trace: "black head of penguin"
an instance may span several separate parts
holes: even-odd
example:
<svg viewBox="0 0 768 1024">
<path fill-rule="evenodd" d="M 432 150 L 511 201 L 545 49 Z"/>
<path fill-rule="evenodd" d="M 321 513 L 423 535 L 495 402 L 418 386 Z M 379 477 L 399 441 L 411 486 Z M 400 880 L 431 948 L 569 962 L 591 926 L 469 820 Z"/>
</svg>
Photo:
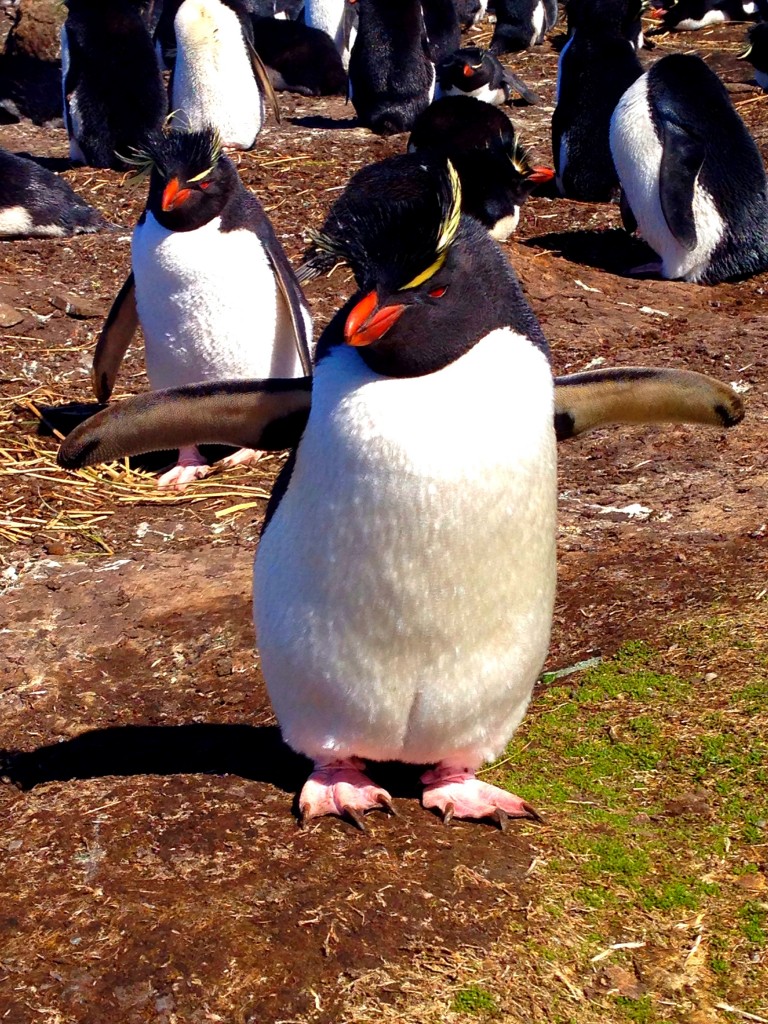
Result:
<svg viewBox="0 0 768 1024">
<path fill-rule="evenodd" d="M 754 68 L 756 73 L 755 77 L 758 84 L 764 89 L 768 89 L 768 22 L 761 22 L 750 29 L 748 35 L 748 48 L 738 59 L 748 61 Z"/>
<path fill-rule="evenodd" d="M 463 211 L 478 219 L 497 239 L 504 240 L 516 226 L 520 207 L 536 186 L 552 179 L 554 173 L 547 168 L 531 165 L 508 117 L 497 108 L 471 97 L 451 96 L 436 101 L 418 118 L 409 141 L 409 151 L 430 151 L 450 160 L 457 172 L 461 183 Z"/>
<path fill-rule="evenodd" d="M 164 228 L 174 231 L 189 231 L 197 229 L 219 215 L 236 189 L 242 188 L 234 166 L 229 159 L 223 156 L 217 134 L 212 128 L 201 132 L 171 131 L 153 136 L 145 148 L 137 157 L 137 165 L 150 170 L 150 185 L 146 208 Z"/>
<path fill-rule="evenodd" d="M 437 157 L 410 155 L 388 159 L 363 170 L 351 180 L 330 229 L 328 220 L 315 242 L 349 264 L 361 290 L 340 310 L 321 339 L 316 358 L 318 363 L 333 346 L 344 343 L 355 347 L 371 370 L 386 376 L 408 377 L 432 373 L 454 361 L 492 330 L 511 325 L 547 352 L 546 343 L 509 263 L 481 225 L 461 212 L 461 188 L 453 167 Z"/>
<path fill-rule="evenodd" d="M 471 93 L 486 86 L 502 88 L 503 78 L 498 61 L 490 54 L 477 47 L 467 47 L 455 51 L 440 62 L 436 69 L 437 82 L 442 94 L 451 92 Z"/>
</svg>

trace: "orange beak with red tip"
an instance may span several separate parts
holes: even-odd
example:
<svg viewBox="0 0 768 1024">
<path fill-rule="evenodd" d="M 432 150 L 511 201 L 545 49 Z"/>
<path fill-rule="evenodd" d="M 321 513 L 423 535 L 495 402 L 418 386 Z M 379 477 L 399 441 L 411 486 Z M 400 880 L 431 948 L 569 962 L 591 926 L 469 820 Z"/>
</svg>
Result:
<svg viewBox="0 0 768 1024">
<path fill-rule="evenodd" d="M 555 172 L 553 169 L 541 166 L 534 166 L 531 171 L 527 176 L 528 180 L 537 184 L 542 184 L 553 180 L 555 176 Z"/>
<path fill-rule="evenodd" d="M 167 184 L 163 192 L 161 207 L 164 212 L 168 212 L 174 210 L 180 206 L 188 199 L 191 194 L 192 190 L 187 188 L 182 188 L 179 178 L 173 178 Z"/>
<path fill-rule="evenodd" d="M 406 305 L 391 305 L 378 308 L 378 301 L 377 292 L 373 290 L 363 297 L 353 308 L 348 315 L 344 329 L 344 338 L 346 343 L 354 347 L 360 347 L 368 345 L 382 338 L 397 321 L 405 310 Z"/>
</svg>

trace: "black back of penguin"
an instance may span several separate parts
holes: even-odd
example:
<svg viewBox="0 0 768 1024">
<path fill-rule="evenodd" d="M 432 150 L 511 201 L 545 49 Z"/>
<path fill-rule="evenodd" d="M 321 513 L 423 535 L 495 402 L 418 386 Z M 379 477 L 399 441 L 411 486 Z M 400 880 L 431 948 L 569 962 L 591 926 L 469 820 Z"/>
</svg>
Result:
<svg viewBox="0 0 768 1024">
<path fill-rule="evenodd" d="M 107 226 L 100 214 L 77 195 L 64 179 L 33 161 L 8 152 L 0 147 L 0 238 L 50 236 L 64 236 L 101 230 Z"/>
<path fill-rule="evenodd" d="M 611 32 L 622 36 L 628 40 L 636 50 L 643 47 L 642 16 L 645 0 L 568 0 L 566 7 L 566 14 L 568 34 L 572 36 L 578 26 L 593 31 Z"/>
<path fill-rule="evenodd" d="M 350 56 L 349 73 L 351 99 L 361 123 L 379 135 L 390 135 L 409 130 L 420 112 L 428 106 L 433 94 L 435 77 L 434 66 L 428 57 L 426 33 L 419 0 L 358 0 L 359 16 L 358 33 Z"/>
<path fill-rule="evenodd" d="M 496 0 L 496 24 L 490 47 L 491 52 L 495 54 L 521 51 L 535 45 L 542 43 L 548 27 L 547 8 L 543 0 Z M 552 8 L 550 3 L 550 17 Z"/>
<path fill-rule="evenodd" d="M 461 44 L 461 32 L 458 14 L 455 4 L 455 0 L 421 0 L 422 11 L 427 35 L 429 57 L 435 65 L 457 50 Z"/>
<path fill-rule="evenodd" d="M 655 133 L 663 147 L 660 188 L 662 206 L 675 211 L 682 224 L 691 220 L 699 236 L 710 227 L 696 222 L 696 212 L 692 208 L 694 189 L 698 187 L 710 196 L 723 223 L 722 236 L 710 256 L 708 270 L 698 279 L 710 283 L 752 275 L 768 268 L 768 184 L 762 158 L 754 141 L 732 104 L 726 89 L 716 74 L 699 57 L 673 53 L 658 62 L 647 72 L 649 113 Z"/>
<path fill-rule="evenodd" d="M 167 99 L 152 41 L 139 9 L 131 0 L 67 0 L 68 12 L 62 35 L 62 70 L 66 121 L 72 158 L 82 160 L 91 166 L 121 168 L 125 166 L 124 160 L 162 121 L 167 111 Z"/>
<path fill-rule="evenodd" d="M 566 197 L 584 201 L 609 201 L 618 186 L 618 177 L 612 161 L 609 137 L 611 116 L 622 94 L 643 72 L 633 46 L 623 34 L 619 20 L 604 20 L 597 10 L 577 22 L 572 35 L 561 53 L 559 62 L 557 103 L 552 119 L 552 144 L 559 191 Z"/>
<path fill-rule="evenodd" d="M 254 17 L 252 21 L 255 48 L 266 66 L 275 73 L 272 77 L 273 86 L 278 90 L 286 90 L 309 96 L 330 95 L 345 95 L 347 91 L 347 75 L 338 51 L 327 33 L 296 21 L 266 17 Z"/>
</svg>

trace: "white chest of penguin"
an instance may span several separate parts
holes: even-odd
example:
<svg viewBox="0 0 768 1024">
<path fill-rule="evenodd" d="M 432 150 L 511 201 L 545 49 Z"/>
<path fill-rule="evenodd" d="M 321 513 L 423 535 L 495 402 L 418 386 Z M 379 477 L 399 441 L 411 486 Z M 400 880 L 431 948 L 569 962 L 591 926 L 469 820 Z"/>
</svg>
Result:
<svg viewBox="0 0 768 1024">
<path fill-rule="evenodd" d="M 455 754 L 476 764 L 499 753 L 523 716 L 548 647 L 555 579 L 556 458 L 552 421 L 553 383 L 546 359 L 528 340 L 505 329 L 495 330 L 447 368 L 418 378 L 384 378 L 370 372 L 357 353 L 342 346 L 320 362 L 316 371 L 312 410 L 287 491 L 260 542 L 254 579 L 254 611 L 264 675 L 285 739 L 294 747 L 318 759 L 351 756 L 430 763 Z"/>
<path fill-rule="evenodd" d="M 177 54 L 172 83 L 172 107 L 183 125 L 185 121 L 191 130 L 203 130 L 208 124 L 216 128 L 225 146 L 247 149 L 253 145 L 264 121 L 264 102 L 255 77 L 238 16 L 218 0 L 185 0 L 177 13 L 174 23 L 177 42 Z"/>
<path fill-rule="evenodd" d="M 157 389 L 228 378 L 299 376 L 301 372 L 290 319 L 263 246 L 255 233 L 244 228 L 222 233 L 220 216 L 194 231 L 174 232 L 162 227 L 150 212 L 143 223 L 135 228 L 132 244 L 132 261 L 136 284 L 136 301 L 145 341 L 147 371 L 152 387 Z"/>
</svg>

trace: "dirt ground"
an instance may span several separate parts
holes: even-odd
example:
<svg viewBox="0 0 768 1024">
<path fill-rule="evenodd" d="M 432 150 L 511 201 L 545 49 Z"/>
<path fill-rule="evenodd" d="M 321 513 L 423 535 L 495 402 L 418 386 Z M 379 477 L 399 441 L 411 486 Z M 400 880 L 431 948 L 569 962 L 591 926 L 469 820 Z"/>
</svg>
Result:
<svg viewBox="0 0 768 1024">
<path fill-rule="evenodd" d="M 283 457 L 202 481 L 180 497 L 156 494 L 152 478 L 120 467 L 71 475 L 55 468 L 56 441 L 37 435 L 33 405 L 90 400 L 89 366 L 102 319 L 129 268 L 129 238 L 145 197 L 115 173 L 80 168 L 64 176 L 123 231 L 73 239 L 0 242 L 1 447 L 0 578 L 4 588 L 0 659 L 0 772 L 9 784 L 0 788 L 0 1020 L 18 1024 L 265 1022 L 462 1021 L 481 1015 L 507 1020 L 686 1020 L 694 1024 L 726 1018 L 692 990 L 667 998 L 651 987 L 651 1003 L 611 998 L 558 967 L 545 983 L 530 980 L 544 890 L 541 850 L 558 853 L 560 812 L 544 805 L 545 826 L 513 825 L 505 835 L 486 825 L 443 825 L 419 806 L 415 770 L 382 765 L 377 774 L 395 794 L 399 818 L 370 817 L 367 835 L 335 819 L 298 829 L 293 802 L 308 766 L 282 745 L 261 680 L 250 620 L 250 567 L 267 494 Z M 624 277 L 640 247 L 621 234 L 618 207 L 536 197 L 524 208 L 519 231 L 505 249 L 552 346 L 555 372 L 621 364 L 689 367 L 740 385 L 748 408 L 744 423 L 729 432 L 689 428 L 611 430 L 560 446 L 559 591 L 548 670 L 613 653 L 633 639 L 657 646 L 672 628 L 716 614 L 766 626 L 768 492 L 766 383 L 767 274 L 717 288 Z M 358 127 L 341 99 L 311 100 L 282 94 L 283 125 L 269 124 L 239 170 L 263 202 L 294 262 L 350 174 L 372 160 L 405 150 L 406 136 L 381 141 Z M 737 62 L 745 27 L 727 26 L 660 40 L 645 62 L 676 49 L 697 51 L 723 76 L 744 119 L 768 159 L 768 98 L 750 84 L 750 66 Z M 549 43 L 515 58 L 513 68 L 544 97 L 541 107 L 513 107 L 511 117 L 538 162 L 547 163 L 558 51 Z M 0 128 L 0 144 L 66 168 L 65 131 L 24 124 Z M 352 287 L 338 271 L 308 288 L 318 332 Z M 125 362 L 115 399 L 147 388 L 140 343 Z M 497 1002 L 461 997 L 481 961 Z M 768 1016 L 756 982 L 752 990 L 754 1021 Z M 74 294 L 88 316 L 70 316 L 60 308 Z M 753 863 L 766 871 L 765 821 Z M 693 658 L 683 668 L 699 676 L 708 669 Z M 739 996 L 726 987 L 719 997 L 731 1006 Z M 754 970 L 768 971 L 764 947 Z M 488 41 L 487 24 L 472 38 Z"/>
</svg>

